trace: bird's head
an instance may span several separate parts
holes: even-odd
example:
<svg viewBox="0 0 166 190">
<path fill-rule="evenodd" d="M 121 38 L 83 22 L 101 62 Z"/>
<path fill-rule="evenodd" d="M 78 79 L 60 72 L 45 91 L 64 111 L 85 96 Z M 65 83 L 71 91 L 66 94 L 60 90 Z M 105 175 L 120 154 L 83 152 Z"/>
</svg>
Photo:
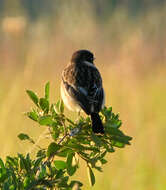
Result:
<svg viewBox="0 0 166 190">
<path fill-rule="evenodd" d="M 71 61 L 73 63 L 80 63 L 86 61 L 93 64 L 94 58 L 93 53 L 87 50 L 79 50 L 75 52 L 74 52 L 72 56 Z"/>
</svg>

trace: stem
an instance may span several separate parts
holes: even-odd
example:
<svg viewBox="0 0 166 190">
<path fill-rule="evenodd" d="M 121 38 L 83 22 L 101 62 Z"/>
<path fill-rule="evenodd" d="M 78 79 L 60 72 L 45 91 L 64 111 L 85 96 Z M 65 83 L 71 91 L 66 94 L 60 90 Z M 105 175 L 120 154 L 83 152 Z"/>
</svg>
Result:
<svg viewBox="0 0 166 190">
<path fill-rule="evenodd" d="M 58 143 L 59 144 L 70 134 L 66 133 L 60 140 Z"/>
<path fill-rule="evenodd" d="M 85 162 L 86 160 L 86 163 L 90 162 L 79 153 L 77 151 L 77 153 L 81 159 L 82 158 Z"/>
<path fill-rule="evenodd" d="M 55 155 L 54 155 L 50 157 L 48 157 L 48 158 L 45 162 L 44 164 L 47 164 L 50 160 L 52 162 L 54 158 Z M 60 140 L 57 144 L 60 144 L 69 134 L 67 132 Z"/>
</svg>

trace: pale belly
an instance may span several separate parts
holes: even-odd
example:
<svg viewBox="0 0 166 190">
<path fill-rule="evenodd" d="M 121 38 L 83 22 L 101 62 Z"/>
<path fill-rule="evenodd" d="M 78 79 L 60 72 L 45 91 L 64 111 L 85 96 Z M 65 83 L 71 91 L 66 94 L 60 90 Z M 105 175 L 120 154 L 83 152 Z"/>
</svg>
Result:
<svg viewBox="0 0 166 190">
<path fill-rule="evenodd" d="M 67 108 L 72 111 L 80 112 L 81 110 L 81 108 L 74 99 L 70 96 L 69 95 L 65 88 L 63 84 L 63 82 L 61 82 L 61 96 L 64 103 Z"/>
</svg>

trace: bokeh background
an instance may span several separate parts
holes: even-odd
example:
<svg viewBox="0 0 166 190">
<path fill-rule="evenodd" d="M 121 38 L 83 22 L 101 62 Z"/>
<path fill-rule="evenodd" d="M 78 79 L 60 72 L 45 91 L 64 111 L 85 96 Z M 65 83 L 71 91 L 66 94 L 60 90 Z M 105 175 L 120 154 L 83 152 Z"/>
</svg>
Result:
<svg viewBox="0 0 166 190">
<path fill-rule="evenodd" d="M 123 123 L 122 130 L 129 135 L 133 137 L 132 145 L 125 148 L 117 150 L 113 155 L 108 156 L 109 162 L 104 168 L 104 172 L 100 173 L 96 172 L 97 178 L 95 187 L 89 188 L 85 167 L 81 165 L 81 172 L 75 176 L 85 183 L 84 190 L 92 189 L 97 190 L 103 189 L 104 190 L 166 190 L 166 148 L 165 144 L 166 134 L 166 1 L 162 0 L 78 0 L 46 0 L 0 0 L 0 140 L 0 157 L 5 158 L 7 154 L 14 155 L 18 152 L 26 153 L 30 147 L 28 143 L 20 143 L 16 135 L 21 132 L 28 133 L 36 139 L 46 129 L 37 125 L 24 116 L 24 112 L 29 111 L 32 104 L 25 92 L 26 89 L 32 89 L 40 95 L 43 95 L 44 84 L 49 80 L 51 84 L 51 101 L 56 102 L 60 97 L 60 85 L 61 71 L 70 59 L 71 55 L 75 50 L 82 49 L 88 49 L 95 53 L 96 60 L 95 63 L 101 72 L 106 93 L 106 105 L 112 106 L 115 113 L 119 112 Z M 77 115 L 66 111 L 73 119 Z"/>
</svg>

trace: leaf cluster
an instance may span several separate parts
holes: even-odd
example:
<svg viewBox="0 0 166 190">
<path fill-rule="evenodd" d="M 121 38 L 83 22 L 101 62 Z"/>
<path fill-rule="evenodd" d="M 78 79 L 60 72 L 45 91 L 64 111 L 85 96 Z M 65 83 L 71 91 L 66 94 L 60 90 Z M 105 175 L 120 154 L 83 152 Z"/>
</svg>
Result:
<svg viewBox="0 0 166 190">
<path fill-rule="evenodd" d="M 39 147 L 36 143 L 29 135 L 22 133 L 17 136 L 21 140 L 27 140 L 31 143 L 37 146 L 38 150 L 34 159 L 30 158 L 30 154 L 25 155 L 19 154 L 15 157 L 7 156 L 5 164 L 1 159 L 0 162 L 0 188 L 13 190 L 18 189 L 32 190 L 39 189 L 43 190 L 48 189 L 70 190 L 74 188 L 81 189 L 83 184 L 77 180 L 71 180 L 71 176 L 73 176 L 79 168 L 79 160 L 82 159 L 86 164 L 89 181 L 92 186 L 95 184 L 95 178 L 94 169 L 102 173 L 102 166 L 107 163 L 106 155 L 115 152 L 116 147 L 124 149 L 125 145 L 129 145 L 132 138 L 124 134 L 120 129 L 122 123 L 118 114 L 114 114 L 111 107 L 103 109 L 100 114 L 105 130 L 105 135 L 94 134 L 91 127 L 91 122 L 88 116 L 85 118 L 81 116 L 75 121 L 70 120 L 70 118 L 66 117 L 64 113 L 64 105 L 62 101 L 58 101 L 57 103 L 53 104 L 50 103 L 49 98 L 50 85 L 48 82 L 45 86 L 45 92 L 44 97 L 40 98 L 31 90 L 27 90 L 28 95 L 35 105 L 35 107 L 30 111 L 26 113 L 28 117 L 36 122 L 41 126 L 48 128 L 50 139 L 50 144 L 46 147 Z"/>
</svg>

